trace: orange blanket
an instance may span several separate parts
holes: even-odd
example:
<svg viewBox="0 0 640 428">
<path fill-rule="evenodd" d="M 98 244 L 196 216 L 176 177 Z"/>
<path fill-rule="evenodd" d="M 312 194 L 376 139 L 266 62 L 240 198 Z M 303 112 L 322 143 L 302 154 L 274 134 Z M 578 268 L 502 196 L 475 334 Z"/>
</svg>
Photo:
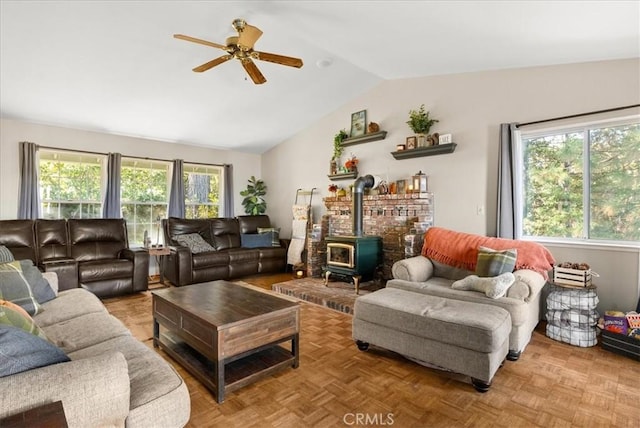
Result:
<svg viewBox="0 0 640 428">
<path fill-rule="evenodd" d="M 431 226 L 426 232 L 421 255 L 437 261 L 460 268 L 475 271 L 479 246 L 483 246 L 496 250 L 517 249 L 517 257 L 515 269 L 531 269 L 541 274 L 544 278 L 548 280 L 548 271 L 552 269 L 555 261 L 551 253 L 543 246 L 534 242 L 488 237 L 459 232 Z"/>
</svg>

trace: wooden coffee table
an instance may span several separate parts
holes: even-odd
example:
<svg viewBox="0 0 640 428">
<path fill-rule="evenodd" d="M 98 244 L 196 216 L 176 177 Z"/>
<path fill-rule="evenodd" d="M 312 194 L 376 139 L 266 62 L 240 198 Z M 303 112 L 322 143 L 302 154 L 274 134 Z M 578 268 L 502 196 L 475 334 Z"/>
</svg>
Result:
<svg viewBox="0 0 640 428">
<path fill-rule="evenodd" d="M 225 281 L 209 282 L 152 291 L 154 327 L 153 346 L 159 346 L 213 392 L 218 403 L 222 403 L 226 394 L 289 366 L 297 368 L 299 364 L 299 304 L 288 300 Z M 291 340 L 290 350 L 280 345 Z"/>
</svg>

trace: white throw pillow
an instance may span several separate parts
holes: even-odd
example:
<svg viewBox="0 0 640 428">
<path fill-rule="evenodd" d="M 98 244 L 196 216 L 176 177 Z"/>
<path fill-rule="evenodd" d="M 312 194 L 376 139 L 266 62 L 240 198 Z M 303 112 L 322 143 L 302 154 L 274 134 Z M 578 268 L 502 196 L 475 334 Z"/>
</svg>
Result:
<svg viewBox="0 0 640 428">
<path fill-rule="evenodd" d="M 504 296 L 509 288 L 515 281 L 515 277 L 512 272 L 507 272 L 494 277 L 479 277 L 476 275 L 470 275 L 460 280 L 456 281 L 452 284 L 452 289 L 463 290 L 469 290 L 481 292 L 484 292 L 487 297 L 494 299 L 496 299 Z"/>
</svg>

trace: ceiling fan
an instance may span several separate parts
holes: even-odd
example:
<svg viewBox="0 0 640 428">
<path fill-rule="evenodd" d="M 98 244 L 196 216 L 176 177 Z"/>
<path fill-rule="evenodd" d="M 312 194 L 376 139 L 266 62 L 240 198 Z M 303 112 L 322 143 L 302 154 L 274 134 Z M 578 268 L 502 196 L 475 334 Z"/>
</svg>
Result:
<svg viewBox="0 0 640 428">
<path fill-rule="evenodd" d="M 235 19 L 232 23 L 233 28 L 238 32 L 238 36 L 231 36 L 226 39 L 226 45 L 219 44 L 196 38 L 180 34 L 174 34 L 174 38 L 188 41 L 224 50 L 228 53 L 194 68 L 193 72 L 203 72 L 232 59 L 238 59 L 255 84 L 261 84 L 267 81 L 254 62 L 253 59 L 261 60 L 292 67 L 300 68 L 303 64 L 302 59 L 270 53 L 257 51 L 253 49 L 255 43 L 261 36 L 264 33 L 259 29 L 246 23 L 243 19 Z"/>
</svg>

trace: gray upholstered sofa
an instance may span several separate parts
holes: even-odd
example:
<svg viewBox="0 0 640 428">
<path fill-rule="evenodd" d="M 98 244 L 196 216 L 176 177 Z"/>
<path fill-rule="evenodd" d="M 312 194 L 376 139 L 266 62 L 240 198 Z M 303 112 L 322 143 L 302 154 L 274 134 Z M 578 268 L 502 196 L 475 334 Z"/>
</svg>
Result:
<svg viewBox="0 0 640 428">
<path fill-rule="evenodd" d="M 33 317 L 35 322 L 44 332 L 48 339 L 64 351 L 71 361 L 37 368 L 0 378 L 0 418 L 15 414 L 42 405 L 61 400 L 69 427 L 182 427 L 188 422 L 190 415 L 190 398 L 185 382 L 173 368 L 153 350 L 133 337 L 121 322 L 109 314 L 99 299 L 87 290 L 76 288 L 60 292 L 58 296 L 42 305 L 44 310 Z"/>
<path fill-rule="evenodd" d="M 392 268 L 393 278 L 386 283 L 387 287 L 454 300 L 490 305 L 506 309 L 510 313 L 512 327 L 509 337 L 509 350 L 508 359 L 516 361 L 531 339 L 532 333 L 540 319 L 540 307 L 541 291 L 546 282 L 548 270 L 553 269 L 554 259 L 547 249 L 537 243 L 486 237 L 433 227 L 427 231 L 421 255 L 396 262 Z M 479 245 L 499 250 L 509 248 L 516 248 L 518 256 L 513 273 L 515 281 L 508 289 L 505 296 L 493 299 L 478 291 L 454 289 L 451 285 L 456 281 L 474 274 Z"/>
</svg>

